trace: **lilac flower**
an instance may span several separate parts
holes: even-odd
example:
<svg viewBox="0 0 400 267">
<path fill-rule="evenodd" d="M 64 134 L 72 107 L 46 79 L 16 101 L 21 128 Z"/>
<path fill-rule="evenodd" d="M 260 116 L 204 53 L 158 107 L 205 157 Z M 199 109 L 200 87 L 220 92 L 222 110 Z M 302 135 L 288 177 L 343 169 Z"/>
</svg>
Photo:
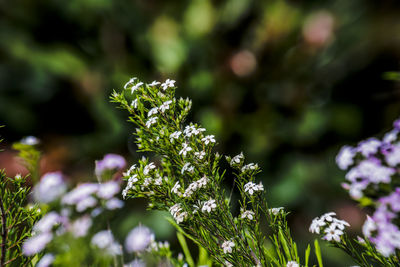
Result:
<svg viewBox="0 0 400 267">
<path fill-rule="evenodd" d="M 391 146 L 389 150 L 388 150 L 384 153 L 385 159 L 389 166 L 395 167 L 396 166 L 400 163 L 400 144 L 396 144 L 396 145 Z"/>
<path fill-rule="evenodd" d="M 65 195 L 62 199 L 62 203 L 65 204 L 72 205 L 76 204 L 87 197 L 97 192 L 99 187 L 99 184 L 89 183 L 85 183 L 80 185 Z"/>
<path fill-rule="evenodd" d="M 124 206 L 124 202 L 116 198 L 113 198 L 109 200 L 106 203 L 106 208 L 109 210 L 119 209 L 123 207 Z"/>
<path fill-rule="evenodd" d="M 49 254 L 45 254 L 36 265 L 36 267 L 47 267 L 51 266 L 51 265 L 54 261 L 55 258 L 53 254 L 47 253 Z"/>
<path fill-rule="evenodd" d="M 347 146 L 343 146 L 336 157 L 336 162 L 340 169 L 344 170 L 346 169 L 354 163 L 354 161 L 353 159 L 356 153 L 355 149 L 353 147 Z"/>
<path fill-rule="evenodd" d="M 121 169 L 125 167 L 126 163 L 125 159 L 121 156 L 116 154 L 106 154 L 103 159 L 95 162 L 96 163 L 95 172 L 98 177 L 100 177 L 103 173 L 104 172 L 108 170 L 117 170 Z"/>
<path fill-rule="evenodd" d="M 23 254 L 27 256 L 31 256 L 40 252 L 45 248 L 48 243 L 52 240 L 53 236 L 52 234 L 48 232 L 44 232 L 31 237 L 25 240 L 22 247 L 23 253 Z"/>
<path fill-rule="evenodd" d="M 46 232 L 50 232 L 54 226 L 61 222 L 61 217 L 57 212 L 53 211 L 52 211 L 48 213 L 37 222 L 35 224 L 33 227 L 33 230 L 40 233 Z"/>
<path fill-rule="evenodd" d="M 381 145 L 381 143 L 378 139 L 374 138 L 369 138 L 369 139 L 362 141 L 358 144 L 357 150 L 363 155 L 366 157 L 376 153 Z"/>
<path fill-rule="evenodd" d="M 91 240 L 91 244 L 103 250 L 109 254 L 110 255 L 119 255 L 122 253 L 119 245 L 116 241 L 115 243 L 114 237 L 111 232 L 112 231 L 106 230 L 104 230 L 97 233 L 93 236 Z"/>
<path fill-rule="evenodd" d="M 129 252 L 139 252 L 144 250 L 149 246 L 152 241 L 154 241 L 154 235 L 152 231 L 148 228 L 144 226 L 139 226 L 130 231 L 125 241 L 125 247 L 128 253 Z"/>
<path fill-rule="evenodd" d="M 118 182 L 112 181 L 109 182 L 100 184 L 99 187 L 97 194 L 98 197 L 104 199 L 110 199 L 120 191 L 120 187 Z"/>
<path fill-rule="evenodd" d="M 383 138 L 383 143 L 388 144 L 392 143 L 397 140 L 398 134 L 399 134 L 399 130 L 395 129 L 385 134 Z"/>
<path fill-rule="evenodd" d="M 69 229 L 68 229 L 76 238 L 86 236 L 88 232 L 88 231 L 92 225 L 92 219 L 88 216 L 86 215 L 76 220 L 71 224 Z"/>
<path fill-rule="evenodd" d="M 398 130 L 400 130 L 400 119 L 398 119 L 393 122 L 393 127 Z"/>
<path fill-rule="evenodd" d="M 94 197 L 90 196 L 87 197 L 79 201 L 76 205 L 76 209 L 78 212 L 82 212 L 89 208 L 95 207 L 98 202 L 97 201 Z"/>
<path fill-rule="evenodd" d="M 52 172 L 46 174 L 42 177 L 40 182 L 34 187 L 33 192 L 34 199 L 38 202 L 45 203 L 49 203 L 54 201 L 60 197 L 66 192 L 67 188 L 62 176 L 61 172 Z"/>
</svg>

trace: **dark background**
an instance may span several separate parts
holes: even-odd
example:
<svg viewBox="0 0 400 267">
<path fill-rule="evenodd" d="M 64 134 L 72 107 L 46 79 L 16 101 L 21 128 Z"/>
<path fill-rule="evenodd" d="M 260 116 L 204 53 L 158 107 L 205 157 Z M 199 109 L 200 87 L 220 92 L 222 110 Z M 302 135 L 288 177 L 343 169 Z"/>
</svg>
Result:
<svg viewBox="0 0 400 267">
<path fill-rule="evenodd" d="M 290 217 L 295 237 L 301 244 L 316 238 L 307 232 L 312 218 L 332 210 L 351 223 L 353 232 L 358 233 L 365 218 L 340 185 L 345 175 L 335 166 L 334 157 L 343 144 L 352 144 L 373 135 L 381 136 L 400 114 L 400 84 L 391 78 L 399 68 L 400 46 L 400 5 L 398 1 L 333 0 L 329 1 L 253 1 L 234 0 L 222 1 L 199 0 L 183 1 L 37 0 L 0 1 L 0 124 L 6 125 L 1 131 L 6 147 L 25 136 L 34 135 L 42 140 L 41 149 L 44 153 L 42 171 L 61 170 L 69 176 L 72 183 L 93 180 L 94 160 L 110 152 L 123 154 L 131 164 L 139 158 L 131 133 L 134 129 L 126 120 L 126 114 L 108 101 L 112 89 L 119 89 L 134 75 L 145 81 L 175 79 L 178 87 L 177 95 L 193 99 L 192 120 L 202 124 L 210 133 L 215 134 L 219 143 L 217 150 L 224 155 L 235 155 L 243 151 L 249 160 L 258 163 L 263 170 L 259 177 L 264 182 L 271 207 L 283 206 L 292 212 Z M 129 219 L 123 219 L 125 225 L 140 221 L 150 224 L 160 238 L 173 239 L 173 230 L 165 224 L 154 224 L 157 213 L 143 213 L 144 203 L 132 201 L 135 210 Z M 10 176 L 24 171 L 14 158 L 15 153 L 8 149 L 0 155 L 0 167 L 6 167 Z M 333 249 L 324 249 L 323 254 L 329 266 L 351 264 L 343 254 Z"/>
</svg>

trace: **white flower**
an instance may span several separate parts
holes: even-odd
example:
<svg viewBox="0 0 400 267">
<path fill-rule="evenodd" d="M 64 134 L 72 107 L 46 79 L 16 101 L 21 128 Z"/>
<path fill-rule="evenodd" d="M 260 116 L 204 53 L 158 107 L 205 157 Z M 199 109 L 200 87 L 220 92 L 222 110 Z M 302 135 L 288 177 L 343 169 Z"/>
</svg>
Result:
<svg viewBox="0 0 400 267">
<path fill-rule="evenodd" d="M 286 267 L 299 267 L 299 264 L 297 262 L 293 261 L 289 261 L 289 263 L 288 261 Z"/>
<path fill-rule="evenodd" d="M 185 136 L 187 137 L 191 137 L 192 135 L 196 135 L 200 134 L 200 133 L 205 131 L 205 129 L 203 128 L 198 128 L 198 129 L 193 125 L 189 125 L 191 126 L 186 126 L 184 132 Z"/>
<path fill-rule="evenodd" d="M 140 82 L 135 85 L 131 87 L 131 93 L 133 94 L 139 87 L 143 85 L 143 82 Z"/>
<path fill-rule="evenodd" d="M 61 217 L 57 212 L 53 211 L 52 211 L 48 213 L 37 222 L 35 224 L 32 229 L 36 232 L 42 233 L 43 232 L 50 232 L 54 226 L 60 223 L 61 221 Z"/>
<path fill-rule="evenodd" d="M 179 189 L 181 188 L 181 186 L 179 182 L 180 181 L 176 182 L 172 189 L 171 188 L 171 193 L 174 193 L 178 195 L 179 197 L 181 194 L 181 193 Z"/>
<path fill-rule="evenodd" d="M 208 178 L 205 176 L 202 177 L 202 178 L 197 181 L 198 186 L 199 188 L 204 187 L 206 186 L 208 182 Z"/>
<path fill-rule="evenodd" d="M 197 157 L 200 161 L 201 160 L 205 157 L 206 153 L 203 151 L 199 152 L 195 152 L 194 154 L 196 158 Z"/>
<path fill-rule="evenodd" d="M 321 216 L 321 220 L 325 220 L 329 222 L 332 222 L 334 218 L 331 216 L 336 216 L 336 213 L 334 212 L 328 212 L 330 213 L 326 213 Z"/>
<path fill-rule="evenodd" d="M 123 175 L 126 176 L 130 176 L 133 170 L 134 171 L 136 168 L 136 164 L 135 164 L 131 166 L 128 171 L 124 172 Z"/>
<path fill-rule="evenodd" d="M 250 210 L 245 210 L 247 211 L 242 212 L 241 217 L 243 219 L 247 218 L 247 219 L 251 220 L 255 219 L 254 218 L 255 213 L 254 212 Z"/>
<path fill-rule="evenodd" d="M 131 105 L 131 107 L 136 109 L 138 106 L 138 99 L 136 98 L 137 99 L 132 100 Z"/>
<path fill-rule="evenodd" d="M 128 252 L 137 252 L 144 251 L 150 244 L 150 243 L 154 241 L 154 235 L 152 231 L 148 228 L 144 226 L 139 226 L 130 231 L 125 241 L 125 247 Z"/>
<path fill-rule="evenodd" d="M 322 238 L 328 241 L 332 241 L 332 239 L 336 241 L 336 242 L 340 242 L 340 237 L 343 233 L 343 231 L 336 229 L 333 227 L 331 226 L 325 229 L 326 236 L 325 234 L 324 238 Z"/>
<path fill-rule="evenodd" d="M 199 187 L 198 182 L 196 181 L 192 183 L 191 183 L 185 191 L 183 195 L 185 197 L 190 197 Z"/>
<path fill-rule="evenodd" d="M 183 143 L 182 146 L 183 147 L 181 151 L 180 150 L 179 155 L 183 155 L 183 157 L 186 157 L 187 152 L 191 151 L 193 149 L 190 147 L 185 143 Z"/>
<path fill-rule="evenodd" d="M 187 172 L 192 173 L 194 172 L 194 166 L 193 166 L 189 163 L 185 163 L 183 167 L 182 168 L 181 173 L 184 174 L 187 170 Z"/>
<path fill-rule="evenodd" d="M 134 183 L 136 183 L 138 181 L 137 174 L 135 174 L 129 178 L 128 181 L 127 188 L 132 188 Z"/>
<path fill-rule="evenodd" d="M 146 127 L 149 128 L 151 127 L 151 125 L 155 124 L 158 119 L 158 117 L 151 117 L 146 123 Z"/>
<path fill-rule="evenodd" d="M 241 153 L 237 155 L 231 159 L 230 164 L 232 166 L 240 164 L 244 159 L 244 156 L 242 151 Z"/>
<path fill-rule="evenodd" d="M 150 109 L 148 113 L 148 117 L 152 117 L 150 116 L 154 115 L 158 113 L 158 107 L 153 107 L 155 108 Z"/>
<path fill-rule="evenodd" d="M 253 163 L 249 163 L 251 164 L 248 164 L 242 167 L 241 171 L 244 172 L 250 170 L 256 170 L 258 167 L 258 165 Z"/>
<path fill-rule="evenodd" d="M 280 208 L 272 208 L 268 210 L 274 215 L 278 215 L 280 211 L 284 209 L 283 207 L 278 207 Z"/>
<path fill-rule="evenodd" d="M 37 137 L 33 136 L 28 136 L 21 139 L 20 143 L 23 144 L 27 145 L 32 146 L 36 145 L 40 143 L 40 141 Z"/>
<path fill-rule="evenodd" d="M 228 241 L 224 241 L 221 247 L 222 247 L 225 254 L 230 253 L 232 253 L 232 248 L 235 247 L 235 243 L 229 240 Z"/>
<path fill-rule="evenodd" d="M 215 200 L 211 199 L 209 200 L 204 203 L 202 208 L 202 212 L 206 212 L 207 211 L 209 213 L 214 210 L 215 210 L 217 206 L 215 202 Z"/>
<path fill-rule="evenodd" d="M 143 173 L 144 175 L 148 175 L 151 170 L 156 168 L 155 164 L 152 162 L 148 164 L 144 167 Z"/>
<path fill-rule="evenodd" d="M 126 89 L 129 85 L 133 85 L 134 81 L 138 78 L 134 77 L 132 78 L 124 85 L 124 89 Z"/>
<path fill-rule="evenodd" d="M 309 230 L 312 234 L 313 233 L 319 234 L 320 232 L 320 227 L 325 226 L 326 224 L 323 219 L 321 219 L 317 217 L 315 218 L 314 218 L 310 226 Z"/>
<path fill-rule="evenodd" d="M 143 182 L 143 186 L 146 187 L 147 187 L 152 184 L 153 179 L 148 177 L 149 178 L 145 178 Z"/>
<path fill-rule="evenodd" d="M 173 140 L 174 139 L 178 139 L 179 137 L 182 133 L 181 131 L 177 131 L 173 132 L 170 136 L 170 141 L 172 144 Z"/>
<path fill-rule="evenodd" d="M 188 214 L 187 212 L 180 212 L 182 211 L 181 204 L 177 203 L 179 204 L 176 204 L 170 208 L 170 212 L 171 214 L 174 218 L 178 224 L 184 221 Z"/>
<path fill-rule="evenodd" d="M 162 181 L 163 181 L 162 177 L 158 177 L 158 178 L 154 180 L 154 184 L 158 186 L 161 185 L 162 185 Z"/>
<path fill-rule="evenodd" d="M 244 191 L 249 193 L 251 195 L 255 194 L 253 193 L 259 191 L 263 191 L 264 189 L 264 188 L 261 182 L 258 185 L 252 182 L 248 182 L 248 183 L 244 185 Z"/>
<path fill-rule="evenodd" d="M 159 107 L 159 110 L 163 113 L 170 108 L 169 106 L 172 102 L 173 101 L 169 100 L 165 102 Z"/>
<path fill-rule="evenodd" d="M 176 81 L 174 80 L 167 79 L 164 83 L 161 84 L 162 89 L 165 91 L 166 89 L 170 87 L 174 87 L 174 85 Z"/>
<path fill-rule="evenodd" d="M 210 142 L 215 143 L 216 141 L 214 137 L 216 136 L 212 135 L 207 135 L 207 136 L 201 139 L 205 144 L 206 145 L 208 145 Z"/>
<path fill-rule="evenodd" d="M 154 81 L 148 85 L 151 86 L 153 87 L 160 84 L 161 83 L 157 81 Z"/>
</svg>

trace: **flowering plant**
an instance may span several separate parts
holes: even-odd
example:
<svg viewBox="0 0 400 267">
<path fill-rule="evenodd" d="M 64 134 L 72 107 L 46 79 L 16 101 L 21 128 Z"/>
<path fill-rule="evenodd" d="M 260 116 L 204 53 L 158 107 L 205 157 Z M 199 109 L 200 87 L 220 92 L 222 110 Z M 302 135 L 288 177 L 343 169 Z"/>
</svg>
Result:
<svg viewBox="0 0 400 267">
<path fill-rule="evenodd" d="M 235 183 L 240 197 L 237 201 L 233 199 L 232 192 L 227 191 L 223 183 L 226 171 L 220 171 L 220 161 L 223 157 L 214 151 L 216 136 L 206 133 L 206 129 L 195 123 L 185 121 L 193 103 L 187 98 L 175 98 L 175 81 L 168 79 L 163 83 L 155 81 L 149 84 L 144 83 L 133 77 L 125 85 L 123 90 L 119 92 L 114 91 L 110 99 L 129 112 L 129 121 L 137 126 L 135 134 L 139 151 L 154 152 L 157 156 L 153 161 L 147 158 L 143 158 L 129 168 L 124 174 L 127 185 L 123 192 L 124 198 L 147 198 L 150 209 L 169 211 L 173 219 L 171 223 L 183 234 L 207 250 L 217 265 L 232 266 L 298 266 L 300 260 L 296 245 L 291 236 L 286 219 L 288 213 L 281 208 L 269 209 L 265 196 L 265 190 L 261 182 L 256 182 L 256 175 L 261 171 L 257 164 L 251 163 L 246 164 L 243 152 L 234 157 L 225 157 L 233 170 L 234 178 L 227 178 Z M 268 241 L 263 225 L 268 226 L 272 248 L 268 248 L 264 245 Z M 234 212 L 232 206 L 240 206 L 240 212 Z M 309 248 L 306 254 L 305 265 L 308 266 Z"/>
<path fill-rule="evenodd" d="M 343 146 L 336 158 L 337 166 L 343 170 L 347 170 L 346 182 L 341 185 L 348 191 L 350 196 L 363 206 L 367 206 L 374 211 L 372 216 L 367 216 L 362 230 L 364 237 L 353 241 L 343 232 L 345 226 L 349 226 L 347 222 L 334 218 L 335 213 L 328 213 L 318 218 L 314 219 L 310 227 L 311 232 L 324 235 L 323 239 L 332 242 L 334 246 L 340 248 L 350 255 L 362 266 L 370 266 L 371 262 L 381 266 L 400 266 L 400 225 L 398 220 L 400 212 L 400 186 L 399 182 L 400 144 L 399 136 L 400 128 L 400 119 L 394 122 L 392 130 L 385 134 L 382 140 L 371 138 L 360 142 L 357 147 Z"/>
</svg>

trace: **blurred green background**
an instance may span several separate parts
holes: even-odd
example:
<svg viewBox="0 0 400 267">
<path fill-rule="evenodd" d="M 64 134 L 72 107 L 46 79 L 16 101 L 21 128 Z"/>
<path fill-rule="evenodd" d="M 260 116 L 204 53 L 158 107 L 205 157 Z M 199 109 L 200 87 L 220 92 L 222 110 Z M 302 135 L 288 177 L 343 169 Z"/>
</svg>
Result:
<svg viewBox="0 0 400 267">
<path fill-rule="evenodd" d="M 112 89 L 121 88 L 132 75 L 149 82 L 169 78 L 177 80 L 178 95 L 193 99 L 192 119 L 201 124 L 217 137 L 220 144 L 217 148 L 221 154 L 236 155 L 243 150 L 249 161 L 257 162 L 264 169 L 260 176 L 266 188 L 271 206 L 284 206 L 292 212 L 291 223 L 295 237 L 302 243 L 316 238 L 307 232 L 311 219 L 332 209 L 352 224 L 356 234 L 365 217 L 339 186 L 345 175 L 335 166 L 334 158 L 342 144 L 354 144 L 365 137 L 382 134 L 400 114 L 400 83 L 385 78 L 386 72 L 399 70 L 400 46 L 400 2 L 387 0 L 271 1 L 232 0 L 224 1 L 196 0 L 187 1 L 127 0 L 36 0 L 0 0 L 0 123 L 7 126 L 0 131 L 8 145 L 28 135 L 35 135 L 42 140 L 43 172 L 60 169 L 74 181 L 93 179 L 94 160 L 110 152 L 122 154 L 132 163 L 138 159 L 132 135 L 133 126 L 127 123 L 125 114 L 107 101 Z M 152 223 L 159 237 L 173 239 L 172 228 L 153 222 L 158 213 L 142 213 L 145 203 L 133 201 L 136 210 L 130 219 L 123 221 L 128 229 L 131 221 Z M 13 158 L 14 153 L 9 151 L 0 154 L 0 166 L 7 168 L 10 175 L 24 171 Z M 342 266 L 351 264 L 345 256 L 336 250 L 326 249 L 323 254 L 329 266 Z"/>
</svg>

